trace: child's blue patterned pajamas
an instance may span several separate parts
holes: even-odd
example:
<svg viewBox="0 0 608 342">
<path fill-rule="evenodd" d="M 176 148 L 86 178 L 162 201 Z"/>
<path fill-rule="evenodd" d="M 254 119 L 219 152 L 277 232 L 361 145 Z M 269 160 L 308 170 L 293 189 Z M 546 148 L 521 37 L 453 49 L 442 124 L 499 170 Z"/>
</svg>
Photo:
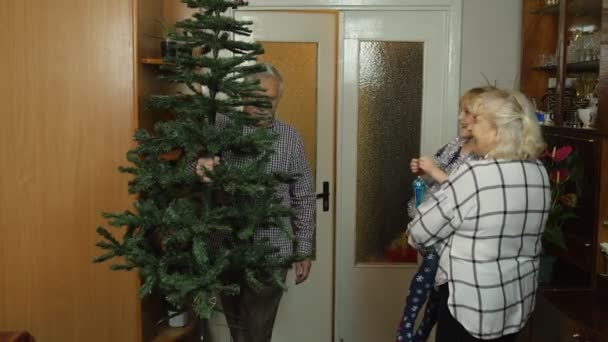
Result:
<svg viewBox="0 0 608 342">
<path fill-rule="evenodd" d="M 438 306 L 439 292 L 434 288 L 435 276 L 438 268 L 439 256 L 434 248 L 429 248 L 420 251 L 424 258 L 419 268 L 411 282 L 399 328 L 397 332 L 397 342 L 414 341 L 424 342 L 428 337 L 431 330 L 437 321 L 438 315 Z M 426 302 L 427 304 L 423 319 L 420 324 L 417 330 L 414 331 L 417 314 Z"/>
</svg>

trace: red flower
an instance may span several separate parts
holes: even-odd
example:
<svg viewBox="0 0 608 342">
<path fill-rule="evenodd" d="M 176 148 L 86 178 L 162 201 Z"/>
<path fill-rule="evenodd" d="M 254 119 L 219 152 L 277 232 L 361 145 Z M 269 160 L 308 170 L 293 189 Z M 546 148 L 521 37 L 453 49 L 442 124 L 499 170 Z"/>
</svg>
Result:
<svg viewBox="0 0 608 342">
<path fill-rule="evenodd" d="M 570 146 L 565 146 L 556 150 L 555 154 L 554 154 L 553 158 L 555 162 L 559 162 L 564 160 L 570 155 L 573 150 L 574 149 Z"/>
<path fill-rule="evenodd" d="M 569 170 L 565 169 L 559 169 L 551 172 L 549 176 L 550 181 L 557 184 L 561 184 L 568 180 L 570 174 Z"/>
</svg>

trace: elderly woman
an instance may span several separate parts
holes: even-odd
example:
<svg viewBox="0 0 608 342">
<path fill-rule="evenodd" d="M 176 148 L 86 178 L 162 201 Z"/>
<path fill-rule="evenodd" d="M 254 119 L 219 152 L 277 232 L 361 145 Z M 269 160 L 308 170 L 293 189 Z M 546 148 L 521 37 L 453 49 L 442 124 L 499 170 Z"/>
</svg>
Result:
<svg viewBox="0 0 608 342">
<path fill-rule="evenodd" d="M 496 89 L 477 96 L 472 106 L 474 121 L 471 127 L 473 138 L 473 153 L 484 158 L 477 161 L 467 161 L 442 184 L 441 188 L 419 206 L 416 217 L 408 226 L 409 242 L 417 248 L 431 247 L 442 241 L 445 246 L 440 252 L 439 267 L 448 277 L 437 284 L 440 294 L 440 310 L 436 341 L 513 341 L 528 319 L 534 307 L 539 264 L 540 240 L 548 214 L 550 195 L 548 176 L 542 164 L 536 158 L 545 148 L 532 107 L 527 99 L 520 92 L 510 92 Z"/>
<path fill-rule="evenodd" d="M 434 281 L 440 283 L 445 282 L 446 274 L 441 272 L 437 275 L 438 267 L 438 253 L 444 247 L 444 243 L 440 243 L 431 248 L 418 250 L 423 258 L 418 270 L 411 281 L 402 316 L 400 320 L 396 338 L 396 342 L 415 342 L 426 341 L 438 319 L 438 307 L 439 293 L 431 286 Z M 447 179 L 449 174 L 455 171 L 466 161 L 479 159 L 476 155 L 472 153 L 473 148 L 472 137 L 470 129 L 474 118 L 470 111 L 474 100 L 477 96 L 487 91 L 495 90 L 495 87 L 478 87 L 471 89 L 464 93 L 460 100 L 459 122 L 460 126 L 459 136 L 439 149 L 433 157 L 423 156 L 411 160 L 410 165 L 411 173 L 421 175 L 425 183 L 424 197 L 427 198 L 440 189 L 441 184 Z M 408 215 L 413 219 L 417 213 L 415 200 L 411 199 L 408 203 Z M 422 305 L 426 300 L 426 305 L 422 321 L 417 319 L 418 313 L 422 309 Z M 420 322 L 416 327 L 416 321 Z"/>
</svg>

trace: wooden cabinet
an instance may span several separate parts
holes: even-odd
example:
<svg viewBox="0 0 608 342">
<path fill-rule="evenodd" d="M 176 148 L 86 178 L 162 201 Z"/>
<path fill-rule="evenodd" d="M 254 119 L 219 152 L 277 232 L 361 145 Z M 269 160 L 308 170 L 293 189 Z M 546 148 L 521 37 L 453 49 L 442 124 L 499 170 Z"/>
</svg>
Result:
<svg viewBox="0 0 608 342">
<path fill-rule="evenodd" d="M 542 128 L 549 147 L 572 146 L 581 157 L 584 173 L 581 188 L 581 195 L 576 212 L 578 218 L 567 221 L 563 228 L 566 238 L 567 249 L 547 247 L 547 253 L 558 256 L 555 272 L 556 280 L 550 287 L 594 289 L 596 273 L 604 273 L 606 269 L 605 261 L 599 250 L 599 242 L 608 241 L 608 227 L 603 223 L 608 223 L 608 165 L 608 1 L 596 0 L 523 0 L 523 24 L 521 86 L 522 91 L 536 102 L 539 112 L 545 112 L 548 123 Z M 597 101 L 596 123 L 589 127 L 583 127 L 585 108 L 592 110 Z"/>
<path fill-rule="evenodd" d="M 543 132 L 549 147 L 572 146 L 579 155 L 584 171 L 580 187 L 581 195 L 576 210 L 577 218 L 568 220 L 563 227 L 566 244 L 566 249 L 546 245 L 545 252 L 557 257 L 551 282 L 543 287 L 538 296 L 536 309 L 526 329 L 520 336 L 520 341 L 562 341 L 566 342 L 608 341 L 608 331 L 603 327 L 608 320 L 606 301 L 608 294 L 608 284 L 602 274 L 606 272 L 606 263 L 599 249 L 599 243 L 608 240 L 608 0 L 523 0 L 523 20 L 521 90 L 536 103 L 539 112 L 544 112 L 550 124 L 543 126 Z M 592 108 L 597 101 L 597 112 L 592 127 L 583 127 L 585 110 L 579 114 L 579 109 Z"/>
<path fill-rule="evenodd" d="M 523 41 L 521 80 L 521 90 L 536 102 L 539 109 L 546 112 L 555 126 L 579 127 L 583 124 L 579 118 L 584 116 L 584 110 L 579 114 L 579 109 L 592 108 L 599 98 L 599 113 L 594 116 L 596 130 L 603 133 L 608 133 L 608 104 L 600 98 L 608 96 L 608 80 L 603 80 L 608 74 L 608 46 L 606 20 L 608 3 L 597 0 L 523 0 Z"/>
<path fill-rule="evenodd" d="M 160 39 L 156 38 L 162 36 L 162 29 L 158 21 L 168 24 L 172 24 L 191 15 L 192 9 L 188 9 L 181 1 L 169 0 L 136 0 L 136 10 L 134 14 L 136 25 L 135 59 L 137 63 L 135 80 L 137 97 L 137 126 L 151 131 L 155 123 L 166 118 L 164 114 L 152 112 L 146 109 L 146 102 L 149 96 L 170 93 L 186 89 L 176 89 L 176 86 L 169 84 L 158 79 L 162 72 L 160 67 L 163 63 L 161 56 Z M 201 341 L 201 328 L 198 321 L 191 319 L 189 324 L 182 328 L 169 328 L 166 323 L 158 323 L 162 320 L 167 318 L 167 307 L 159 295 L 153 293 L 141 301 L 141 314 L 140 325 L 142 341 Z"/>
<path fill-rule="evenodd" d="M 125 210 L 133 202 L 126 190 L 129 177 L 116 171 L 117 166 L 125 163 L 125 152 L 131 145 L 134 121 L 133 112 L 133 0 L 32 0 L 28 1 L 0 1 L 0 20 L 3 28 L 0 33 L 0 74 L 2 79 L 0 141 L 0 233 L 0 331 L 27 330 L 37 341 L 86 342 L 138 341 L 137 283 L 134 273 L 109 271 L 109 264 L 93 264 L 92 259 L 104 252 L 94 245 L 100 238 L 94 228 L 107 224 L 99 213 Z"/>
<path fill-rule="evenodd" d="M 578 193 L 577 206 L 574 212 L 576 217 L 565 221 L 562 228 L 565 239 L 566 247 L 562 249 L 547 243 L 544 244 L 545 252 L 558 257 L 554 271 L 555 279 L 547 286 L 562 288 L 592 288 L 597 267 L 596 263 L 604 261 L 598 259 L 600 253 L 598 241 L 602 238 L 598 234 L 604 229 L 598 226 L 601 220 L 599 200 L 602 194 L 598 185 L 603 175 L 602 155 L 607 153 L 604 148 L 606 138 L 595 131 L 573 128 L 546 126 L 544 130 L 545 139 L 549 149 L 571 146 L 578 155 L 577 162 L 582 166 L 582 176 L 577 183 L 570 183 L 571 191 Z"/>
<path fill-rule="evenodd" d="M 595 291 L 579 291 L 575 292 L 551 291 L 542 293 L 537 299 L 536 310 L 526 329 L 518 338 L 518 342 L 528 341 L 533 342 L 608 342 L 608 327 L 605 323 L 608 319 L 608 308 L 606 308 L 606 294 Z"/>
</svg>

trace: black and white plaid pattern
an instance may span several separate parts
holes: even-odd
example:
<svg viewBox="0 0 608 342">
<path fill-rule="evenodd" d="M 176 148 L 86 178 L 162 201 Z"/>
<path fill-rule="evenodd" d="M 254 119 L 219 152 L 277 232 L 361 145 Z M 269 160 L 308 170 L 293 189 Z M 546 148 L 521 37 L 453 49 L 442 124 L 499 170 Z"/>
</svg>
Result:
<svg viewBox="0 0 608 342">
<path fill-rule="evenodd" d="M 313 188 L 311 170 L 305 155 L 305 151 L 303 141 L 298 131 L 289 125 L 278 120 L 274 120 L 271 126 L 272 131 L 278 135 L 272 146 L 274 152 L 268 166 L 268 172 L 287 172 L 299 175 L 294 183 L 288 184 L 281 184 L 276 188 L 277 194 L 282 200 L 282 204 L 295 210 L 295 215 L 291 220 L 291 225 L 296 241 L 296 248 L 294 252 L 293 243 L 278 227 L 256 230 L 255 239 L 268 238 L 271 245 L 280 249 L 279 254 L 283 256 L 290 256 L 294 254 L 301 256 L 312 256 L 315 221 L 316 197 Z M 247 163 L 249 159 L 226 153 L 222 158 L 226 163 Z M 255 128 L 251 126 L 244 126 L 244 134 L 250 134 Z"/>
<path fill-rule="evenodd" d="M 285 257 L 294 255 L 303 256 L 311 256 L 313 252 L 316 214 L 316 196 L 314 192 L 311 170 L 305 155 L 305 151 L 303 141 L 298 131 L 294 128 L 287 124 L 275 119 L 271 122 L 270 129 L 279 136 L 274 142 L 272 148 L 274 152 L 271 157 L 268 167 L 268 172 L 287 172 L 298 175 L 295 182 L 288 184 L 281 184 L 276 188 L 277 196 L 282 199 L 282 204 L 295 210 L 295 215 L 287 225 L 292 227 L 296 242 L 296 248 L 294 252 L 293 242 L 277 227 L 256 230 L 254 238 L 259 239 L 267 238 L 272 246 L 279 248 L 278 255 Z M 237 165 L 242 165 L 251 161 L 249 157 L 237 156 L 230 152 L 225 152 L 222 156 L 222 162 L 233 163 Z M 208 243 L 215 248 L 219 248 L 226 236 L 217 233 Z M 229 119 L 225 116 L 220 114 L 217 118 L 216 125 L 220 127 L 226 127 Z M 244 135 L 252 133 L 255 127 L 251 126 L 244 126 L 243 131 Z M 196 161 L 188 167 L 195 173 Z"/>
<path fill-rule="evenodd" d="M 450 293 L 448 307 L 453 317 L 466 328 L 471 335 L 481 339 L 492 339 L 519 331 L 524 325 L 534 308 L 541 247 L 540 241 L 549 212 L 550 200 L 550 190 L 547 172 L 540 161 L 512 161 L 487 159 L 467 162 L 455 171 L 434 195 L 419 206 L 416 218 L 408 225 L 409 242 L 416 247 L 431 247 L 444 240 L 446 246 L 440 252 L 440 267 L 447 272 Z"/>
<path fill-rule="evenodd" d="M 448 175 L 459 168 L 461 164 L 469 160 L 475 160 L 479 159 L 475 154 L 469 153 L 465 155 L 461 154 L 462 147 L 466 144 L 468 140 L 460 137 L 457 137 L 439 149 L 434 156 L 434 161 L 437 167 Z M 427 175 L 423 175 L 422 178 L 425 181 L 427 188 L 424 195 L 426 199 L 431 194 L 439 190 L 441 184 L 437 183 L 433 178 Z M 408 203 L 408 216 L 412 218 L 416 215 L 416 208 L 413 197 Z"/>
<path fill-rule="evenodd" d="M 434 156 L 434 160 L 437 167 L 443 171 L 448 175 L 457 170 L 460 166 L 467 161 L 480 159 L 475 154 L 471 153 L 465 154 L 466 155 L 461 154 L 462 147 L 466 144 L 468 140 L 460 137 L 457 137 L 439 149 Z M 434 193 L 440 189 L 441 184 L 436 182 L 430 177 L 426 175 L 421 178 L 425 181 L 427 187 L 424 196 L 425 199 L 429 198 Z M 436 283 L 438 286 L 447 282 L 447 272 L 442 268 L 440 266 L 436 274 Z M 413 219 L 416 215 L 417 212 L 413 197 L 408 203 L 408 216 Z M 434 247 L 439 253 L 445 248 L 446 242 L 442 241 Z"/>
</svg>

